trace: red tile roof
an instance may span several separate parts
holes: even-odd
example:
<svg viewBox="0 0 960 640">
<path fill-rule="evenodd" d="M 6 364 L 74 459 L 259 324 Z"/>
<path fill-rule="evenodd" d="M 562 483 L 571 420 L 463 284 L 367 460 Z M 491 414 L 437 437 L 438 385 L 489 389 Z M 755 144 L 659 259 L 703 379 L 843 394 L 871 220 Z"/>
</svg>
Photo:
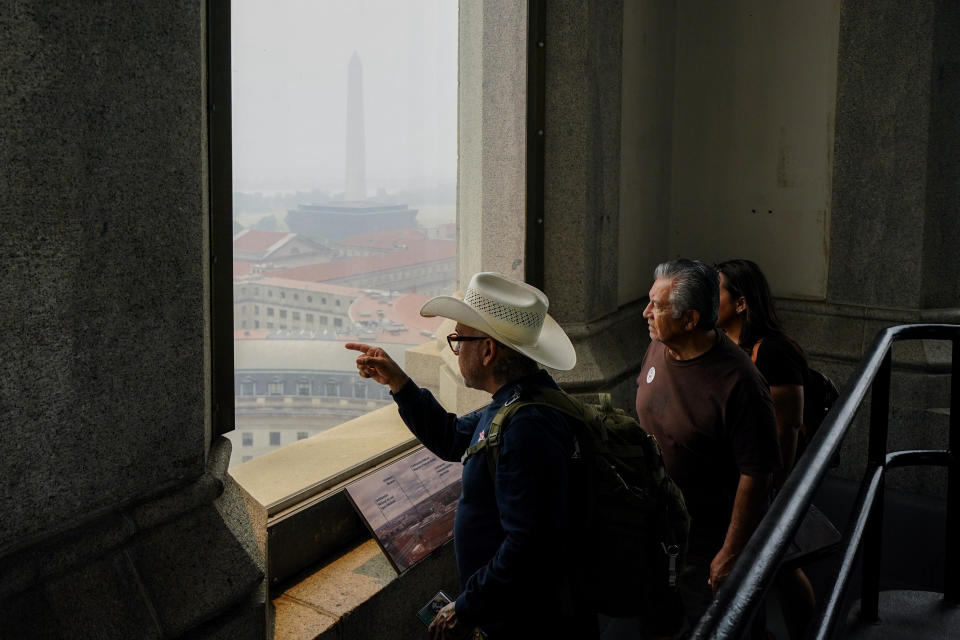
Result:
<svg viewBox="0 0 960 640">
<path fill-rule="evenodd" d="M 243 261 L 233 260 L 233 274 L 234 278 L 243 277 L 250 275 L 252 268 L 254 263 Z"/>
<path fill-rule="evenodd" d="M 275 286 L 301 290 L 334 294 L 359 296 L 363 295 L 363 290 L 352 287 L 348 287 L 322 282 L 313 282 L 286 278 L 272 277 L 275 272 L 265 272 L 266 277 L 246 281 L 250 284 L 257 284 L 267 286 Z"/>
<path fill-rule="evenodd" d="M 426 236 L 422 230 L 413 228 L 369 232 L 355 235 L 340 239 L 336 243 L 346 246 L 386 249 L 394 249 L 397 244 L 407 244 L 411 241 L 423 240 Z"/>
<path fill-rule="evenodd" d="M 242 231 L 233 238 L 233 247 L 234 251 L 266 251 L 285 238 L 294 235 L 286 232 L 265 231 L 261 230 L 248 229 Z"/>
<path fill-rule="evenodd" d="M 380 317 L 379 311 L 383 312 L 383 318 L 396 323 L 400 323 L 416 332 L 425 331 L 433 333 L 442 322 L 442 318 L 437 317 L 425 318 L 419 314 L 419 310 L 429 298 L 419 293 L 410 293 L 389 297 L 384 296 L 375 298 L 366 295 L 359 298 L 351 305 L 349 312 L 351 320 L 356 323 L 377 321 Z"/>
<path fill-rule="evenodd" d="M 321 282 L 340 279 L 355 275 L 389 270 L 418 264 L 455 258 L 456 252 L 456 243 L 448 240 L 420 240 L 407 242 L 407 250 L 392 252 L 370 256 L 347 258 L 330 262 L 276 270 L 269 273 L 274 277 Z"/>
</svg>

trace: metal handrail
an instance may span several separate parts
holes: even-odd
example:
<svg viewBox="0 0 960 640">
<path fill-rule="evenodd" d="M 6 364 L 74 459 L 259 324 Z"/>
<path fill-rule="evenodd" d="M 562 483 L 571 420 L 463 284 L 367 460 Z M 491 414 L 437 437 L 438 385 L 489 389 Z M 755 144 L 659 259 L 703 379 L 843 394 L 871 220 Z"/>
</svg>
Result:
<svg viewBox="0 0 960 640">
<path fill-rule="evenodd" d="M 822 640 L 833 637 L 839 623 L 843 596 L 853 570 L 855 557 L 863 544 L 865 556 L 861 600 L 861 619 L 877 621 L 884 476 L 886 469 L 907 464 L 940 464 L 948 467 L 946 541 L 960 539 L 960 455 L 951 455 L 960 450 L 960 325 L 940 324 L 912 324 L 890 327 L 879 332 L 855 374 L 834 405 L 741 554 L 750 561 L 737 563 L 694 629 L 692 638 L 739 638 L 749 629 L 750 621 L 765 595 L 822 481 L 868 390 L 872 387 L 869 446 L 867 466 L 854 507 L 855 512 L 842 539 L 843 558 L 836 579 L 810 637 Z M 952 341 L 950 417 L 948 450 L 886 452 L 892 365 L 891 350 L 893 342 L 919 339 Z M 960 603 L 960 552 L 947 542 L 944 561 L 944 597 L 948 602 Z"/>
</svg>

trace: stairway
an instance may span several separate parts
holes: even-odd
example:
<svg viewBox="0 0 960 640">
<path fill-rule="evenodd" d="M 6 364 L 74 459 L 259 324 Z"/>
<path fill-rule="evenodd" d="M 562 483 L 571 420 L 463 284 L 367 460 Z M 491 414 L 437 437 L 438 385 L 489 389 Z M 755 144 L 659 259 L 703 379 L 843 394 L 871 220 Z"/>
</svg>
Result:
<svg viewBox="0 0 960 640">
<path fill-rule="evenodd" d="M 849 608 L 845 626 L 837 637 L 854 640 L 960 640 L 960 606 L 945 605 L 943 598 L 943 564 L 945 504 L 943 500 L 887 489 L 885 503 L 883 567 L 879 600 L 879 623 L 866 623 L 859 621 L 860 595 L 859 575 L 848 589 Z M 818 493 L 816 502 L 820 508 L 837 522 L 841 524 L 856 493 L 857 485 L 850 481 L 828 477 Z M 828 582 L 832 568 L 829 562 L 811 572 L 815 582 Z"/>
<path fill-rule="evenodd" d="M 876 623 L 865 623 L 858 619 L 859 603 L 855 604 L 850 613 L 846 627 L 841 637 L 847 640 L 956 640 L 960 637 L 960 605 L 946 605 L 942 594 L 928 591 L 891 590 L 879 592 L 879 609 L 880 621 Z"/>
</svg>

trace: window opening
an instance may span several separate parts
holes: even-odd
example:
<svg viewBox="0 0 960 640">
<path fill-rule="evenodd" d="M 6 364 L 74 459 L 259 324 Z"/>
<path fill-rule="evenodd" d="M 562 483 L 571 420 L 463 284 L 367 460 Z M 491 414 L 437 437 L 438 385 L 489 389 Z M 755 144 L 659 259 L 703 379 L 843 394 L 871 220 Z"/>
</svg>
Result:
<svg viewBox="0 0 960 640">
<path fill-rule="evenodd" d="M 363 3 L 233 0 L 231 4 L 231 60 L 233 179 L 234 366 L 237 429 L 227 437 L 244 439 L 239 433 L 264 434 L 255 441 L 271 445 L 249 448 L 237 463 L 336 426 L 393 402 L 385 388 L 358 382 L 352 358 L 344 356 L 344 342 L 359 341 L 383 346 L 402 364 L 406 350 L 433 339 L 441 320 L 420 318 L 418 310 L 428 297 L 455 291 L 456 254 L 457 4 L 456 0 L 369 0 Z M 262 306 L 267 320 L 245 331 L 248 305 L 258 317 Z M 296 306 L 287 325 L 287 309 L 271 306 L 284 299 Z"/>
</svg>

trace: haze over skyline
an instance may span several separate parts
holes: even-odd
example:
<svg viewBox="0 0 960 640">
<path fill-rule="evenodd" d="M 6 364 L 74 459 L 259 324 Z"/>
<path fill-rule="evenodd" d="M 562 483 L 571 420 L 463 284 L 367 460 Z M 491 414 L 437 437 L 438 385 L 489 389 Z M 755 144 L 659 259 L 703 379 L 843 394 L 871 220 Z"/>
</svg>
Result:
<svg viewBox="0 0 960 640">
<path fill-rule="evenodd" d="M 345 159 L 348 61 L 355 52 L 363 64 L 365 109 L 367 193 L 373 195 L 380 187 L 391 191 L 456 181 L 457 3 L 453 0 L 278 0 L 268 3 L 257 0 L 233 0 L 232 7 L 233 174 L 234 190 L 270 192 L 321 189 L 336 193 L 345 189 Z M 410 32 L 421 34 L 420 38 L 409 38 Z"/>
</svg>

